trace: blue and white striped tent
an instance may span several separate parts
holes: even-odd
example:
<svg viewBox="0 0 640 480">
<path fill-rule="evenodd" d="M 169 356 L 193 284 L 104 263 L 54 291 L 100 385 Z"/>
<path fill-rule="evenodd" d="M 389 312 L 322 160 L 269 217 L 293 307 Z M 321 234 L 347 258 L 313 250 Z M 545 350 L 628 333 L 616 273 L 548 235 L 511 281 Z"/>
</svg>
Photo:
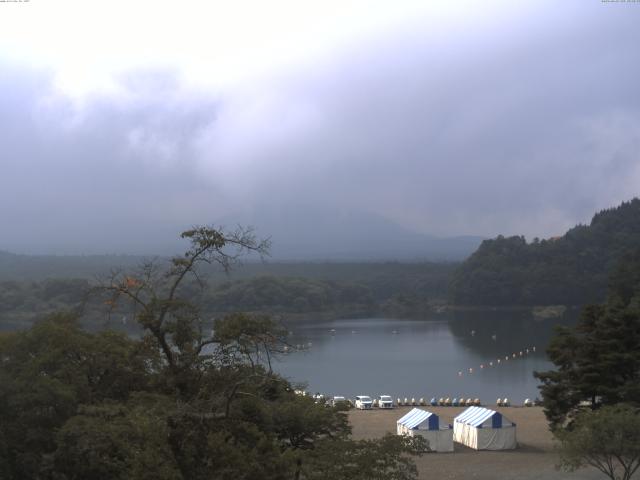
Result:
<svg viewBox="0 0 640 480">
<path fill-rule="evenodd" d="M 430 450 L 440 452 L 453 451 L 453 432 L 450 425 L 440 426 L 439 417 L 434 413 L 420 409 L 414 408 L 402 417 L 397 420 L 397 434 L 410 436 L 419 435 L 423 437 L 428 441 Z"/>
<path fill-rule="evenodd" d="M 418 408 L 414 408 L 397 421 L 398 427 L 402 426 L 408 429 L 437 430 L 439 429 L 439 417 L 435 414 Z"/>
<path fill-rule="evenodd" d="M 454 440 L 476 450 L 494 450 L 513 449 L 517 447 L 516 436 L 516 425 L 507 419 L 499 412 L 481 407 L 472 406 L 468 408 L 454 419 Z"/>
</svg>

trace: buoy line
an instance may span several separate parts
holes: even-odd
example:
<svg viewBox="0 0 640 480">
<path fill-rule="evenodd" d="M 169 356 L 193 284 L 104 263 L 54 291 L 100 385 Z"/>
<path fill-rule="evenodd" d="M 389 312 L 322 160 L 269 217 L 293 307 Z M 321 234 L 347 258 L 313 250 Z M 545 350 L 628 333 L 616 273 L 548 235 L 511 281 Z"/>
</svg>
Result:
<svg viewBox="0 0 640 480">
<path fill-rule="evenodd" d="M 536 352 L 536 348 L 537 347 L 533 346 L 528 348 L 524 348 L 516 352 L 514 352 L 510 355 L 506 355 L 498 357 L 495 361 L 491 360 L 487 362 L 479 364 L 479 370 L 484 370 L 488 368 L 501 365 L 511 360 L 524 357 L 532 353 Z M 475 367 L 470 367 L 463 370 L 459 370 L 457 374 L 458 377 L 462 377 L 466 371 L 468 375 L 472 375 L 474 373 Z"/>
</svg>

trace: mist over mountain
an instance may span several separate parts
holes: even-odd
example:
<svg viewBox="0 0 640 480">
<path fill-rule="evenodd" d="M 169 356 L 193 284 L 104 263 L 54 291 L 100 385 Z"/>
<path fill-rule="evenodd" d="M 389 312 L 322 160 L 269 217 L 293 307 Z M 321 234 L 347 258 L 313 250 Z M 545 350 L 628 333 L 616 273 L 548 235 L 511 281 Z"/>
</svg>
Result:
<svg viewBox="0 0 640 480">
<path fill-rule="evenodd" d="M 273 243 L 271 257 L 275 260 L 388 261 L 461 261 L 472 253 L 480 244 L 483 238 L 478 236 L 439 237 L 420 233 L 401 226 L 378 215 L 345 211 L 333 213 L 316 209 L 307 215 L 301 214 L 294 217 L 280 212 L 262 218 L 255 222 L 258 232 L 269 231 L 275 232 L 270 236 Z M 265 227 L 259 228 L 262 223 Z"/>
<path fill-rule="evenodd" d="M 259 236 L 273 236 L 276 258 L 463 258 L 476 241 L 460 235 L 550 237 L 588 220 L 593 212 L 637 195 L 640 182 L 640 97 L 637 93 L 640 8 L 628 2 L 541 1 L 523 2 L 493 0 L 484 2 L 403 2 L 403 6 L 337 3 L 329 10 L 297 8 L 292 21 L 267 2 L 262 8 L 263 22 L 237 22 L 250 13 L 237 5 L 211 6 L 212 15 L 198 15 L 191 9 L 152 4 L 157 22 L 150 26 L 146 8 L 130 6 L 130 31 L 122 31 L 122 19 L 108 5 L 85 7 L 86 25 L 60 14 L 58 5 L 39 2 L 40 13 L 38 31 L 46 41 L 39 41 L 26 7 L 0 16 L 0 143 L 2 150 L 0 181 L 0 249 L 26 254 L 172 254 L 182 250 L 176 234 L 195 224 L 255 225 Z M 154 31 L 140 35 L 140 24 Z M 176 15 L 184 16 L 177 34 Z"/>
<path fill-rule="evenodd" d="M 272 245 L 267 262 L 316 262 L 320 261 L 337 262 L 373 262 L 388 261 L 417 262 L 462 261 L 477 249 L 484 238 L 475 236 L 437 237 L 412 231 L 374 214 L 342 213 L 331 214 L 317 210 L 307 215 L 292 216 L 281 212 L 262 216 L 253 223 L 243 223 L 252 226 L 257 237 L 271 239 Z M 84 277 L 107 272 L 112 268 L 136 266 L 144 259 L 156 256 L 169 257 L 180 253 L 185 245 L 179 238 L 180 230 L 172 232 L 165 231 L 161 236 L 150 235 L 147 242 L 142 241 L 131 243 L 131 254 L 124 254 L 56 255 L 26 255 L 0 250 L 0 278 L 23 277 L 36 277 L 40 278 L 66 276 Z M 231 218 L 226 222 L 220 222 L 227 228 L 235 228 Z M 259 261 L 259 259 L 250 257 L 248 261 Z M 120 250 L 127 252 L 125 243 Z"/>
</svg>

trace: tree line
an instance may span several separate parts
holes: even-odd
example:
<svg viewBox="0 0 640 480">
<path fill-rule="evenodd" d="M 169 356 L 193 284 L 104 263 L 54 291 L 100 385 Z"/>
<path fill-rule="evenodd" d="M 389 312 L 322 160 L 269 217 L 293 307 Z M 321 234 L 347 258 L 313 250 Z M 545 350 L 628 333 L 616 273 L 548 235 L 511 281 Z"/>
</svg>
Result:
<svg viewBox="0 0 640 480">
<path fill-rule="evenodd" d="M 319 314 L 337 317 L 383 314 L 398 316 L 420 315 L 430 311 L 433 306 L 445 302 L 447 285 L 454 266 L 447 264 L 349 264 L 350 273 L 345 265 L 306 265 L 288 265 L 286 270 L 274 267 L 259 270 L 254 266 L 249 274 L 221 276 L 204 267 L 199 280 L 189 279 L 181 285 L 181 295 L 190 301 L 197 303 L 209 317 L 236 311 L 271 313 L 275 315 L 294 316 L 302 314 Z M 62 310 L 83 310 L 82 323 L 93 329 L 101 328 L 106 322 L 102 300 L 88 294 L 96 283 L 96 279 L 76 278 L 50 278 L 42 280 L 0 280 L 0 317 L 5 329 L 24 328 L 40 317 Z M 131 312 L 124 305 L 110 321 L 113 327 L 124 318 L 131 318 Z M 305 274 L 310 276 L 292 276 L 288 273 Z M 376 274 L 375 265 L 381 266 Z"/>
<path fill-rule="evenodd" d="M 635 198 L 615 208 L 604 210 L 596 214 L 589 225 L 578 225 L 560 237 L 527 242 L 523 236 L 503 237 L 484 241 L 475 253 L 458 267 L 453 276 L 450 286 L 450 300 L 457 305 L 520 305 L 524 306 L 547 305 L 583 305 L 605 299 L 609 274 L 622 256 L 640 245 L 640 199 Z"/>
</svg>

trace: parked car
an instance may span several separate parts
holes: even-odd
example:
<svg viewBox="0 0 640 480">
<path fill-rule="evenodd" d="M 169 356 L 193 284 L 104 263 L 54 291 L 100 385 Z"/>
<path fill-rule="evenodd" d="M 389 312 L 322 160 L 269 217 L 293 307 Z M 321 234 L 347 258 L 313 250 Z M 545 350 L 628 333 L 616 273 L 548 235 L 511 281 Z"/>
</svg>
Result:
<svg viewBox="0 0 640 480">
<path fill-rule="evenodd" d="M 380 395 L 378 398 L 378 407 L 381 408 L 389 409 L 394 407 L 393 400 L 391 396 L 387 395 Z"/>
<path fill-rule="evenodd" d="M 365 409 L 371 409 L 372 407 L 372 399 L 368 396 L 360 395 L 355 397 L 355 408 L 358 409 L 364 410 Z"/>
<path fill-rule="evenodd" d="M 336 406 L 340 404 L 348 404 L 348 403 L 347 399 L 343 396 L 333 396 L 331 400 L 330 399 L 330 403 L 332 406 Z"/>
</svg>

